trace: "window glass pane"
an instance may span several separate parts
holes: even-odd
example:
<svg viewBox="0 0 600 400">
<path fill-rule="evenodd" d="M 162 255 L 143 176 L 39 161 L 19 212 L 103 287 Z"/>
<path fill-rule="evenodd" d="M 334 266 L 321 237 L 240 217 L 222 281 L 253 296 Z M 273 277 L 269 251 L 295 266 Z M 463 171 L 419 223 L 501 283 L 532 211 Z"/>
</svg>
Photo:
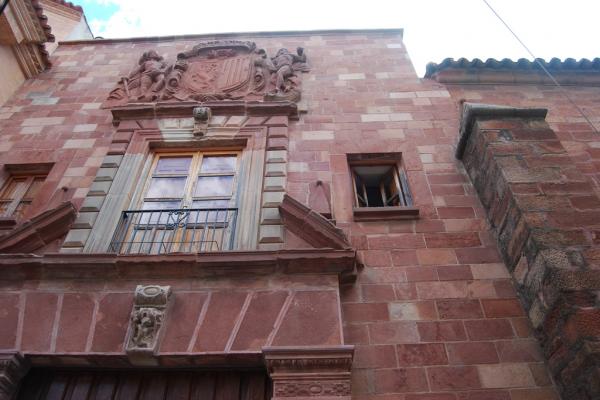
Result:
<svg viewBox="0 0 600 400">
<path fill-rule="evenodd" d="M 30 200 L 34 200 L 35 197 L 39 191 L 44 181 L 44 178 L 40 177 L 39 178 L 35 178 L 30 186 L 24 196 L 24 199 Z"/>
<path fill-rule="evenodd" d="M 144 202 L 142 208 L 144 210 L 164 210 L 175 209 L 180 208 L 180 201 L 158 201 L 154 202 Z"/>
<path fill-rule="evenodd" d="M 206 211 L 192 212 L 190 216 L 190 221 L 194 223 L 219 222 L 226 222 L 230 220 L 234 211 L 227 209 L 229 205 L 229 200 L 222 199 L 218 200 L 199 200 L 193 201 L 192 206 L 195 209 L 210 209 Z"/>
<path fill-rule="evenodd" d="M 183 197 L 184 193 L 185 185 L 187 177 L 170 177 L 168 178 L 152 178 L 148 191 L 146 195 L 147 198 L 179 198 Z"/>
<path fill-rule="evenodd" d="M 10 181 L 5 188 L 5 190 L 3 190 L 1 198 L 4 200 L 8 200 L 13 199 L 14 194 L 19 190 L 24 188 L 25 182 L 25 178 L 17 178 L 15 179 L 11 179 Z"/>
<path fill-rule="evenodd" d="M 233 176 L 230 175 L 226 176 L 204 176 L 198 177 L 198 179 L 194 194 L 194 196 L 198 197 L 221 196 L 231 196 L 232 192 L 233 180 Z"/>
<path fill-rule="evenodd" d="M 160 157 L 157 164 L 155 171 L 156 174 L 186 174 L 188 173 L 192 158 L 190 157 Z"/>
<path fill-rule="evenodd" d="M 193 201 L 192 206 L 192 208 L 228 208 L 229 206 L 229 200 L 224 199 L 220 199 L 218 200 L 197 200 Z"/>
<path fill-rule="evenodd" d="M 142 208 L 144 210 L 148 210 L 148 212 L 140 213 L 136 213 L 132 216 L 136 224 L 163 224 L 172 223 L 175 219 L 169 210 L 180 208 L 180 201 L 159 201 L 155 202 L 144 202 Z"/>
<path fill-rule="evenodd" d="M 203 173 L 226 172 L 233 172 L 235 171 L 237 156 L 206 156 L 203 158 L 200 172 Z"/>
</svg>

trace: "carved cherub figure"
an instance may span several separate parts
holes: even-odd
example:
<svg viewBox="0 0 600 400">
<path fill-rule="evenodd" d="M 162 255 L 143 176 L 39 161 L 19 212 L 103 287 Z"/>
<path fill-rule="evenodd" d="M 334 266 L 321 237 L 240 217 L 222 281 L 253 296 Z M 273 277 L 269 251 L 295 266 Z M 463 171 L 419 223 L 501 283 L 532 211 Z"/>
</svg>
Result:
<svg viewBox="0 0 600 400">
<path fill-rule="evenodd" d="M 165 75 L 167 71 L 168 65 L 156 51 L 151 50 L 142 54 L 138 62 L 139 66 L 132 71 L 129 76 L 122 79 L 129 97 L 129 89 L 128 84 L 129 80 L 136 78 L 139 74 L 140 84 L 140 93 L 138 97 L 139 100 L 152 100 L 157 97 L 156 93 L 163 89 L 165 82 Z"/>
<path fill-rule="evenodd" d="M 276 80 L 275 89 L 277 93 L 287 92 L 290 88 L 286 83 L 287 78 L 288 78 L 294 74 L 294 64 L 306 62 L 306 56 L 302 47 L 297 47 L 297 54 L 292 54 L 285 48 L 280 49 L 277 53 L 276 56 L 271 59 L 272 65 L 276 74 Z"/>
</svg>

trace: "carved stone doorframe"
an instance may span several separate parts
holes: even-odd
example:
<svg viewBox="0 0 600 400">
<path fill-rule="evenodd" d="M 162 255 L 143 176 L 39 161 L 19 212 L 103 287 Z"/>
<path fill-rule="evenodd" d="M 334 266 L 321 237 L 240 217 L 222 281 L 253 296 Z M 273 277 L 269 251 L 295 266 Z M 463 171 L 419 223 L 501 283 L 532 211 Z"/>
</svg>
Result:
<svg viewBox="0 0 600 400">
<path fill-rule="evenodd" d="M 26 375 L 30 368 L 30 362 L 20 353 L 15 351 L 13 352 L 8 352 L 0 353 L 0 400 L 10 400 L 14 399 L 18 391 L 20 384 L 22 378 Z"/>
</svg>

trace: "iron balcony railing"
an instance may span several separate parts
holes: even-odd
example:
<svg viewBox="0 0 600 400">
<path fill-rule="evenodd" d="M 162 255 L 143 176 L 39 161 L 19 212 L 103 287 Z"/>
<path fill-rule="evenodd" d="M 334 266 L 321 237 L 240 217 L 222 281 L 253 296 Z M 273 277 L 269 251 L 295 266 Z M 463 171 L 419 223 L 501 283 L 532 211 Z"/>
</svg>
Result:
<svg viewBox="0 0 600 400">
<path fill-rule="evenodd" d="M 114 234 L 110 247 L 111 252 L 123 254 L 164 254 L 181 252 L 188 253 L 209 252 L 231 250 L 233 246 L 237 213 L 237 208 L 197 208 L 193 209 L 132 210 L 124 211 Z"/>
</svg>

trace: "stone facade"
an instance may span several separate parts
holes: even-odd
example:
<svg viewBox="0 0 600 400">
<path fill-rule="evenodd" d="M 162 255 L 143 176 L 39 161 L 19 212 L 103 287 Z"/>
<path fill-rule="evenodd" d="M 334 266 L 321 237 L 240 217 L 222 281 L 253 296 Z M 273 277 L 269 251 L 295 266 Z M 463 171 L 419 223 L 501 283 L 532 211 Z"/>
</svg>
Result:
<svg viewBox="0 0 600 400">
<path fill-rule="evenodd" d="M 198 366 L 261 367 L 272 377 L 274 398 L 330 398 L 428 400 L 480 400 L 558 399 L 560 389 L 568 399 L 594 399 L 596 317 L 593 283 L 579 291 L 566 287 L 540 287 L 523 275 L 545 251 L 539 246 L 520 256 L 529 235 L 520 205 L 500 209 L 503 196 L 523 179 L 554 180 L 557 172 L 572 192 L 543 197 L 545 202 L 581 210 L 577 216 L 557 213 L 556 226 L 585 225 L 585 233 L 547 237 L 568 246 L 580 246 L 585 264 L 568 267 L 593 271 L 597 182 L 596 137 L 554 87 L 530 85 L 449 84 L 417 77 L 403 44 L 401 31 L 374 31 L 231 35 L 66 42 L 53 53 L 53 68 L 30 80 L 0 110 L 0 165 L 13 167 L 39 163 L 53 164 L 26 216 L 32 223 L 11 227 L 25 238 L 15 244 L 10 232 L 0 239 L 1 267 L 0 351 L 8 361 L 35 367 L 191 367 Z M 148 158 L 158 147 L 240 148 L 246 187 L 235 251 L 210 253 L 123 256 L 109 252 L 110 241 L 121 214 L 140 195 L 135 191 L 148 172 Z M 232 41 L 253 42 L 271 58 L 282 48 L 302 48 L 309 68 L 297 68 L 291 76 L 272 68 L 273 86 L 230 98 L 163 99 L 158 77 L 136 101 L 105 102 L 116 86 L 130 99 L 132 94 L 124 81 L 143 54 L 153 51 L 167 62 L 227 40 L 211 57 L 229 57 Z M 354 194 L 347 154 L 399 152 L 415 207 L 405 219 L 354 220 Z M 462 160 L 456 160 L 463 99 L 515 107 L 543 107 L 549 109 L 547 120 L 493 121 L 472 124 L 460 144 Z M 543 157 L 515 154 L 513 164 L 500 162 L 484 140 L 504 142 L 498 128 L 516 140 L 541 140 L 527 145 L 547 149 Z M 158 306 L 135 302 L 137 287 L 169 287 L 169 295 Z M 600 97 L 600 89 L 577 85 L 568 90 L 590 105 Z M 152 345 L 152 351 L 127 351 L 130 338 Z M 4 392 L 13 391 L 25 370 L 2 381 Z M 210 119 L 194 121 L 194 107 L 210 107 Z M 499 228 L 499 219 L 512 221 L 510 234 Z M 545 164 L 568 165 L 562 173 Z M 550 318 L 564 306 L 570 313 Z M 149 318 L 144 333 L 139 328 L 143 317 Z M 302 95 L 282 98 L 288 89 Z M 39 95 L 57 102 L 35 102 Z M 541 332 L 543 349 L 535 336 Z"/>
</svg>

